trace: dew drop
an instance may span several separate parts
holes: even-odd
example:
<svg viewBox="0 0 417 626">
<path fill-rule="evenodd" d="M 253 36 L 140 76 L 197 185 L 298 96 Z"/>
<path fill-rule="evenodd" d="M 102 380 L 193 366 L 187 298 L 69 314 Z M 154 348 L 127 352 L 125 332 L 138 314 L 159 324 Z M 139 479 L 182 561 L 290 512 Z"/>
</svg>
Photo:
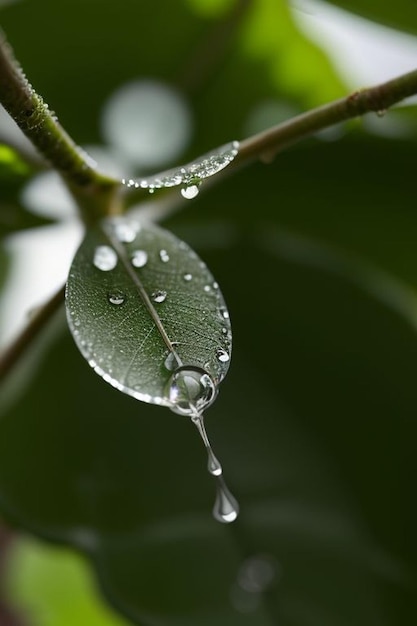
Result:
<svg viewBox="0 0 417 626">
<path fill-rule="evenodd" d="M 229 314 L 228 310 L 224 307 L 220 307 L 219 310 L 221 316 L 225 319 L 229 319 Z"/>
<path fill-rule="evenodd" d="M 223 523 L 231 523 L 237 519 L 239 512 L 239 506 L 236 500 L 229 490 L 221 475 L 218 478 L 216 498 L 213 510 L 213 515 L 215 519 Z"/>
<path fill-rule="evenodd" d="M 183 275 L 183 277 L 184 281 L 188 282 L 192 280 L 192 275 L 191 273 L 187 273 Z"/>
<path fill-rule="evenodd" d="M 108 294 L 108 300 L 110 304 L 114 305 L 119 306 L 125 303 L 126 299 L 126 297 L 124 293 L 120 291 L 115 291 Z"/>
<path fill-rule="evenodd" d="M 164 365 L 167 370 L 172 371 L 177 367 L 177 360 L 174 353 L 170 351 L 164 362 Z"/>
<path fill-rule="evenodd" d="M 156 290 L 158 291 L 153 292 L 151 296 L 152 300 L 157 303 L 161 303 L 165 301 L 167 296 L 167 295 L 166 291 L 160 290 Z"/>
<path fill-rule="evenodd" d="M 106 245 L 101 245 L 96 247 L 94 254 L 93 262 L 94 266 L 103 271 L 111 271 L 116 267 L 117 263 L 117 255 L 114 249 Z"/>
<path fill-rule="evenodd" d="M 159 255 L 162 262 L 167 263 L 170 259 L 169 255 L 165 249 L 161 249 L 163 250 L 160 250 Z"/>
<path fill-rule="evenodd" d="M 148 255 L 146 251 L 142 250 L 137 250 L 132 254 L 131 261 L 132 265 L 135 267 L 140 268 L 145 266 L 148 260 Z"/>
<path fill-rule="evenodd" d="M 216 353 L 217 360 L 223 363 L 225 363 L 229 361 L 230 360 L 230 356 L 229 355 L 226 351 L 222 349 L 218 349 Z"/>
<path fill-rule="evenodd" d="M 211 289 L 210 285 L 205 285 L 204 287 L 204 291 L 208 293 L 209 291 L 210 293 Z"/>
<path fill-rule="evenodd" d="M 193 184 L 194 185 L 189 185 L 181 189 L 181 195 L 186 199 L 191 199 L 195 198 L 198 194 L 199 192 L 199 188 L 197 185 Z"/>
</svg>

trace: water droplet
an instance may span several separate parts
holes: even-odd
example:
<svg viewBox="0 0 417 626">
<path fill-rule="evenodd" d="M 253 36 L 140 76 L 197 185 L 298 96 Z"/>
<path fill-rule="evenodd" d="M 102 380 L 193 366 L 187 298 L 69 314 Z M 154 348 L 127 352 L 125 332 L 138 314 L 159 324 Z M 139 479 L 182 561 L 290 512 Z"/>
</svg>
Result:
<svg viewBox="0 0 417 626">
<path fill-rule="evenodd" d="M 108 271 L 112 270 L 116 267 L 117 263 L 117 255 L 114 249 L 106 245 L 101 245 L 96 248 L 94 253 L 93 264 L 99 269 L 103 271 Z"/>
<path fill-rule="evenodd" d="M 219 361 L 223 363 L 227 362 L 230 360 L 230 356 L 229 355 L 226 351 L 222 349 L 218 349 L 216 352 L 216 356 Z"/>
<path fill-rule="evenodd" d="M 212 284 L 213 289 L 218 289 L 219 287 L 219 286 L 217 282 L 213 282 L 213 286 Z"/>
<path fill-rule="evenodd" d="M 220 476 L 222 473 L 222 467 L 219 461 L 215 455 L 212 448 L 205 429 L 203 417 L 202 416 L 198 417 L 192 417 L 192 421 L 196 426 L 202 439 L 207 451 L 208 459 L 207 468 L 209 473 L 215 476 Z"/>
<path fill-rule="evenodd" d="M 139 225 L 132 222 L 116 221 L 114 225 L 114 231 L 117 238 L 120 242 L 125 243 L 130 243 L 134 241 L 137 235 L 139 229 Z"/>
<path fill-rule="evenodd" d="M 237 519 L 239 512 L 239 506 L 236 500 L 227 487 L 221 475 L 218 478 L 216 500 L 213 509 L 213 515 L 215 519 L 223 523 L 231 523 Z"/>
<path fill-rule="evenodd" d="M 170 258 L 169 255 L 165 249 L 161 249 L 163 250 L 160 250 L 159 254 L 161 261 L 165 263 L 169 261 Z"/>
<path fill-rule="evenodd" d="M 135 267 L 140 268 L 145 266 L 148 260 L 148 255 L 146 251 L 142 250 L 137 250 L 132 254 L 131 261 L 132 265 Z"/>
<path fill-rule="evenodd" d="M 204 291 L 206 292 L 210 292 L 211 290 L 211 289 L 210 285 L 205 285 L 204 287 Z"/>
<path fill-rule="evenodd" d="M 158 291 L 153 292 L 151 296 L 154 302 L 161 303 L 165 301 L 167 296 L 167 295 L 166 291 L 160 290 L 156 290 Z"/>
<path fill-rule="evenodd" d="M 108 294 L 108 300 L 110 304 L 114 305 L 119 306 L 125 303 L 126 299 L 126 295 L 122 292 L 117 290 Z"/>
<path fill-rule="evenodd" d="M 168 398 L 172 405 L 171 407 L 174 412 L 192 417 L 199 418 L 204 410 L 213 402 L 217 394 L 216 386 L 208 373 L 204 370 L 200 368 L 191 366 L 182 366 L 175 371 L 170 381 L 167 392 Z"/>
<path fill-rule="evenodd" d="M 192 275 L 191 273 L 187 273 L 183 275 L 183 279 L 187 282 L 191 281 L 192 279 Z"/>
<path fill-rule="evenodd" d="M 181 195 L 186 199 L 191 199 L 195 198 L 198 194 L 199 192 L 199 188 L 197 185 L 193 184 L 194 185 L 189 185 L 181 189 Z"/>
<path fill-rule="evenodd" d="M 229 314 L 228 310 L 224 307 L 220 307 L 219 310 L 221 316 L 225 319 L 229 319 Z"/>
<path fill-rule="evenodd" d="M 177 368 L 178 363 L 174 353 L 170 351 L 164 362 L 164 365 L 167 370 L 172 371 Z"/>
</svg>

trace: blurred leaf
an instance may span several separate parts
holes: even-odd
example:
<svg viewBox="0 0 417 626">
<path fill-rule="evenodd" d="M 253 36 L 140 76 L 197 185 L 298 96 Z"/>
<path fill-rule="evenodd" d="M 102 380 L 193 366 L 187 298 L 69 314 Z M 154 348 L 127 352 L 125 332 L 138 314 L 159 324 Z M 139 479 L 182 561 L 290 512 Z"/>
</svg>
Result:
<svg viewBox="0 0 417 626">
<path fill-rule="evenodd" d="M 88 232 L 74 259 L 67 284 L 67 310 L 70 327 L 77 345 L 92 368 L 114 387 L 142 401 L 179 408 L 181 393 L 177 400 L 172 395 L 176 372 L 180 368 L 190 367 L 197 368 L 211 379 L 207 397 L 195 398 L 196 403 L 210 404 L 215 398 L 215 387 L 224 377 L 228 369 L 231 345 L 231 334 L 228 311 L 217 284 L 206 266 L 188 246 L 169 232 L 154 225 L 143 225 L 128 218 L 118 218 Z"/>
<path fill-rule="evenodd" d="M 41 544 L 28 538 L 24 538 L 15 543 L 11 551 L 8 565 L 7 584 L 9 601 L 28 621 L 31 626 L 72 626 L 76 624 L 94 626 L 123 626 L 126 622 L 103 604 L 98 595 L 95 583 L 85 562 L 80 556 L 71 551 Z"/>
<path fill-rule="evenodd" d="M 362 16 L 367 18 L 394 28 L 417 34 L 417 7 L 414 0 L 399 0 L 395 3 L 381 2 L 374 2 L 374 0 L 328 0 L 329 2 L 347 10 L 348 11 L 357 13 Z"/>
<path fill-rule="evenodd" d="M 9 146 L 4 144 L 0 144 L 0 181 L 8 180 L 15 177 L 20 178 L 29 175 L 31 171 L 28 165 L 20 156 L 16 151 Z"/>
</svg>

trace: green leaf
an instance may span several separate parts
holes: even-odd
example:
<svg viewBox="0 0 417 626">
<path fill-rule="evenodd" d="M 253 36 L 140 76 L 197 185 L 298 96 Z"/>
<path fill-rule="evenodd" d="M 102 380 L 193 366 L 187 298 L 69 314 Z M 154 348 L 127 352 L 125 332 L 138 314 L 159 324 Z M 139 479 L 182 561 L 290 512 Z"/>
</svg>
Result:
<svg viewBox="0 0 417 626">
<path fill-rule="evenodd" d="M 387 2 L 376 2 L 373 0 L 329 0 L 329 2 L 349 11 L 354 12 L 366 18 L 394 28 L 417 34 L 417 7 L 414 0 L 399 0 L 395 3 Z"/>
<path fill-rule="evenodd" d="M 217 386 L 225 376 L 229 365 L 231 348 L 231 331 L 228 311 L 218 286 L 204 262 L 183 242 L 170 233 L 152 224 L 143 225 L 129 218 L 109 220 L 87 234 L 74 259 L 67 284 L 66 300 L 69 323 L 76 343 L 91 367 L 108 382 L 123 392 L 143 401 L 168 406 L 174 410 L 187 411 L 178 387 L 178 372 L 195 369 L 205 374 L 201 398 L 194 398 L 199 413 L 214 400 Z"/>
</svg>

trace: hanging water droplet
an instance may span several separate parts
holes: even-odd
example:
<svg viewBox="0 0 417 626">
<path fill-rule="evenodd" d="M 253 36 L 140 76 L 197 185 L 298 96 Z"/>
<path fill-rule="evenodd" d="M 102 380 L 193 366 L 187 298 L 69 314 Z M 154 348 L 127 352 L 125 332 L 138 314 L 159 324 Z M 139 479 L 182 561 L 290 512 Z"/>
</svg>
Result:
<svg viewBox="0 0 417 626">
<path fill-rule="evenodd" d="M 109 246 L 105 245 L 101 245 L 96 247 L 94 254 L 93 263 L 97 268 L 103 271 L 111 271 L 116 267 L 117 263 L 117 255 L 114 249 Z"/>
<path fill-rule="evenodd" d="M 118 290 L 108 294 L 108 300 L 110 304 L 114 305 L 119 306 L 125 303 L 126 299 L 126 295 L 122 292 Z"/>
<path fill-rule="evenodd" d="M 207 451 L 208 459 L 207 468 L 209 473 L 215 476 L 220 476 L 222 473 L 222 467 L 219 461 L 215 455 L 212 448 L 205 429 L 203 417 L 199 416 L 200 417 L 193 417 L 191 418 L 193 422 L 196 426 L 202 439 Z"/>
<path fill-rule="evenodd" d="M 218 478 L 216 500 L 213 509 L 213 515 L 215 519 L 223 523 L 231 523 L 237 519 L 239 512 L 239 506 L 236 500 L 227 487 L 221 475 Z"/>
<path fill-rule="evenodd" d="M 132 254 L 131 261 L 132 265 L 135 267 L 140 268 L 145 266 L 148 260 L 148 255 L 146 251 L 142 250 L 137 250 Z"/>
<path fill-rule="evenodd" d="M 175 371 L 169 383 L 167 394 L 168 398 L 171 403 L 171 409 L 175 412 L 192 417 L 199 418 L 204 410 L 213 402 L 217 394 L 216 386 L 207 372 L 203 369 L 191 366 L 182 366 Z"/>
<path fill-rule="evenodd" d="M 170 259 L 169 255 L 165 249 L 161 249 L 163 250 L 160 250 L 159 255 L 162 262 L 167 263 Z"/>
<path fill-rule="evenodd" d="M 165 301 L 167 296 L 167 292 L 162 290 L 158 290 L 154 292 L 153 292 L 151 296 L 151 297 L 154 302 L 161 303 Z"/>
<path fill-rule="evenodd" d="M 183 279 L 187 282 L 191 281 L 192 279 L 192 275 L 191 273 L 187 273 L 183 275 Z"/>
<path fill-rule="evenodd" d="M 213 289 L 218 289 L 219 287 L 218 283 L 216 281 L 212 283 L 214 284 L 212 285 Z"/>
<path fill-rule="evenodd" d="M 227 362 L 230 360 L 230 356 L 226 351 L 222 349 L 218 349 L 216 352 L 216 356 L 219 361 L 223 363 Z"/>
<path fill-rule="evenodd" d="M 195 198 L 198 194 L 199 192 L 199 188 L 197 185 L 193 184 L 194 185 L 189 185 L 181 189 L 181 195 L 186 199 L 191 199 Z"/>
</svg>

